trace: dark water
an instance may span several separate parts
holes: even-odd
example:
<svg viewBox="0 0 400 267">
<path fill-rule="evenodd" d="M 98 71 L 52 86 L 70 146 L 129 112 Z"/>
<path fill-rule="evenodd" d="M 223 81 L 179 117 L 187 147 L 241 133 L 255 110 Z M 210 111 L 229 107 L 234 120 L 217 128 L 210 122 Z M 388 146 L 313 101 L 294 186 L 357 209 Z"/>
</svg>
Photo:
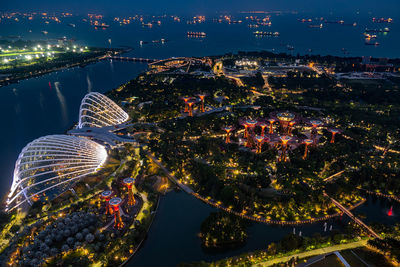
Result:
<svg viewBox="0 0 400 267">
<path fill-rule="evenodd" d="M 200 230 L 201 223 L 206 219 L 210 212 L 215 212 L 218 210 L 182 192 L 171 192 L 162 198 L 158 211 L 144 246 L 139 250 L 128 266 L 174 266 L 182 262 L 205 261 L 211 261 L 239 254 L 244 252 L 262 249 L 267 247 L 269 243 L 278 241 L 286 235 L 293 232 L 293 227 L 284 227 L 262 224 L 252 223 L 248 230 L 249 236 L 248 241 L 244 247 L 224 252 L 205 252 L 201 247 L 200 238 L 197 236 Z M 307 235 L 311 236 L 313 233 L 318 232 L 322 235 L 329 234 L 329 226 L 333 223 L 333 229 L 341 229 L 341 223 L 333 220 L 328 223 L 328 231 L 324 232 L 323 222 L 311 225 L 295 226 L 296 235 L 301 231 L 303 236 Z"/>
<path fill-rule="evenodd" d="M 200 230 L 201 223 L 206 219 L 210 212 L 216 212 L 216 209 L 182 192 L 171 192 L 161 199 L 159 209 L 152 226 L 147 239 L 143 246 L 129 263 L 128 266 L 138 266 L 142 267 L 153 266 L 174 266 L 180 263 L 187 262 L 202 261 L 212 261 L 250 251 L 265 249 L 272 242 L 277 242 L 288 234 L 293 233 L 293 227 L 285 227 L 256 223 L 252 223 L 248 229 L 249 237 L 245 246 L 241 248 L 218 253 L 206 252 L 201 248 L 200 238 L 197 236 Z M 369 197 L 367 204 L 359 207 L 355 210 L 355 214 L 363 214 L 368 216 L 364 219 L 366 223 L 374 222 L 379 222 L 387 224 L 393 224 L 399 221 L 400 205 L 392 203 L 381 198 Z M 332 230 L 339 230 L 343 229 L 343 225 L 348 222 L 348 218 L 345 216 L 328 221 L 328 230 L 324 232 L 324 222 L 308 225 L 295 226 L 295 233 L 298 235 L 300 230 L 303 236 L 311 236 L 315 233 L 319 233 L 322 235 L 330 235 L 329 229 L 332 224 Z M 395 216 L 391 217 L 387 216 L 386 212 L 392 205 Z"/>
<path fill-rule="evenodd" d="M 400 39 L 398 22 L 390 25 L 391 33 L 379 37 L 380 47 L 365 46 L 362 34 L 364 27 L 382 28 L 384 25 L 371 25 L 369 21 L 372 15 L 355 15 L 347 19 L 331 15 L 332 19 L 342 19 L 351 23 L 357 21 L 359 26 L 355 27 L 331 24 L 321 29 L 308 28 L 306 24 L 298 23 L 296 18 L 311 17 L 304 15 L 285 15 L 272 17 L 272 27 L 253 29 L 248 28 L 245 23 L 238 25 L 219 24 L 208 22 L 198 25 L 179 24 L 169 21 L 163 22 L 162 27 L 143 28 L 136 22 L 129 25 L 119 26 L 110 21 L 110 28 L 106 30 L 95 30 L 87 24 L 75 18 L 66 19 L 60 24 L 53 23 L 47 24 L 40 20 L 15 22 L 5 21 L 1 23 L 0 35 L 18 35 L 30 39 L 56 38 L 64 36 L 77 39 L 78 43 L 86 45 L 108 46 L 108 39 L 112 38 L 112 46 L 126 45 L 134 48 L 130 55 L 139 57 L 158 58 L 165 58 L 173 56 L 195 56 L 214 55 L 243 50 L 271 50 L 288 52 L 286 45 L 292 45 L 296 49 L 291 53 L 305 53 L 311 48 L 315 54 L 342 54 L 342 48 L 346 48 L 351 55 L 369 55 L 383 57 L 400 57 L 398 46 Z M 106 92 L 135 77 L 146 65 L 138 63 L 104 61 L 84 68 L 77 68 L 61 71 L 0 88 L 0 120 L 2 124 L 0 135 L 0 145 L 1 149 L 0 166 L 1 173 L 0 194 L 4 195 L 11 185 L 14 163 L 21 149 L 29 142 L 43 135 L 64 133 L 78 118 L 78 111 L 81 98 L 89 91 Z M 173 266 L 178 263 L 205 260 L 214 260 L 248 251 L 265 248 L 269 242 L 277 241 L 287 234 L 293 232 L 293 228 L 254 224 L 249 229 L 250 236 L 246 245 L 239 249 L 216 253 L 205 252 L 201 249 L 200 240 L 197 236 L 202 221 L 215 209 L 183 193 L 172 192 L 163 197 L 158 213 L 152 226 L 147 240 L 131 262 L 129 266 Z M 367 204 L 356 209 L 362 214 L 367 214 L 366 222 L 377 220 L 390 224 L 399 221 L 400 211 L 398 205 L 393 208 L 394 216 L 389 218 L 385 215 L 391 204 L 384 201 L 370 199 Z M 323 223 L 296 227 L 296 233 L 302 231 L 303 235 L 310 235 L 315 232 L 323 233 Z M 271 31 L 279 31 L 282 35 L 277 38 L 255 38 L 251 33 L 256 30 Z M 187 39 L 186 31 L 205 31 L 207 35 L 206 39 Z M 169 39 L 168 43 L 162 44 L 150 42 L 162 38 Z M 340 229 L 340 222 L 329 222 L 336 229 Z M 139 48 L 139 40 L 151 41 Z M 66 26 L 69 22 L 76 23 L 76 28 Z M 49 32 L 46 37 L 42 33 L 43 29 Z"/>
<path fill-rule="evenodd" d="M 180 23 L 173 22 L 171 18 L 162 19 L 161 27 L 155 24 L 152 28 L 142 27 L 140 22 L 136 20 L 130 24 L 121 26 L 109 17 L 104 20 L 110 27 L 104 30 L 94 30 L 93 26 L 77 18 L 61 18 L 62 23 L 51 22 L 46 25 L 43 20 L 36 19 L 29 21 L 22 19 L 18 22 L 12 21 L 3 21 L 0 35 L 20 35 L 24 38 L 33 40 L 59 38 L 64 36 L 77 39 L 78 43 L 85 45 L 102 46 L 109 46 L 108 39 L 112 40 L 111 45 L 115 47 L 124 45 L 136 48 L 132 54 L 139 57 L 160 58 L 175 56 L 199 56 L 223 54 L 229 52 L 252 50 L 272 50 L 297 54 L 309 53 L 310 48 L 313 54 L 322 54 L 343 55 L 342 47 L 348 50 L 349 55 L 360 56 L 368 55 L 380 57 L 400 57 L 400 51 L 397 46 L 400 41 L 400 25 L 395 17 L 393 23 L 387 25 L 370 22 L 374 14 L 355 14 L 351 16 L 344 16 L 320 13 L 322 14 L 295 14 L 273 15 L 271 19 L 272 27 L 264 26 L 257 28 L 248 28 L 248 24 L 253 22 L 244 19 L 242 24 L 214 23 L 211 18 L 204 23 L 193 25 L 186 24 L 186 19 L 182 19 Z M 322 17 L 330 21 L 337 21 L 341 19 L 350 24 L 356 21 L 357 27 L 335 24 L 325 24 L 322 29 L 308 27 L 309 23 L 301 23 L 296 19 Z M 377 41 L 381 44 L 377 47 L 365 45 L 363 35 L 365 28 L 383 28 L 387 26 L 391 29 L 388 34 L 378 34 Z M 256 38 L 252 33 L 257 30 L 262 31 L 278 31 L 281 35 L 277 37 L 266 37 Z M 203 39 L 186 38 L 187 31 L 203 31 L 207 33 L 207 37 Z M 162 38 L 170 40 L 164 44 L 151 42 Z M 140 47 L 138 42 L 141 40 L 150 42 Z M 287 51 L 287 45 L 294 46 L 294 51 Z M 67 23 L 74 23 L 76 27 L 70 27 Z M 43 35 L 41 31 L 47 31 L 48 35 Z M 310 24 L 318 24 L 321 22 L 314 22 Z M 151 20 L 145 18 L 145 22 Z"/>
<path fill-rule="evenodd" d="M 381 223 L 389 225 L 392 225 L 396 223 L 400 223 L 400 203 L 394 201 L 389 199 L 385 199 L 380 197 L 375 196 L 371 196 L 367 198 L 367 202 L 358 208 L 356 210 L 354 214 L 360 217 L 364 222 L 368 224 L 375 223 Z M 390 208 L 392 208 L 392 212 L 391 216 L 388 215 Z"/>
</svg>

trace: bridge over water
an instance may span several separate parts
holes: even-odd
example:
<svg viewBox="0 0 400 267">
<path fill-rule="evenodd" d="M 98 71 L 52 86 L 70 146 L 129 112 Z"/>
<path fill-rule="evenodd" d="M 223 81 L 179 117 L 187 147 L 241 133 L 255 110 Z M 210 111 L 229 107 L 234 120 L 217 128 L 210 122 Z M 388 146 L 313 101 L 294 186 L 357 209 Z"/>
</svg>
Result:
<svg viewBox="0 0 400 267">
<path fill-rule="evenodd" d="M 347 215 L 354 221 L 368 231 L 370 235 L 376 238 L 380 239 L 380 236 L 371 228 L 358 218 L 352 213 L 342 205 L 336 200 L 330 197 L 325 193 L 323 194 L 328 197 L 329 197 L 332 202 L 333 203 L 344 213 Z"/>
<path fill-rule="evenodd" d="M 151 63 L 157 61 L 157 59 L 142 58 L 130 57 L 114 56 L 110 56 L 109 58 L 111 59 L 125 61 L 138 62 Z"/>
</svg>

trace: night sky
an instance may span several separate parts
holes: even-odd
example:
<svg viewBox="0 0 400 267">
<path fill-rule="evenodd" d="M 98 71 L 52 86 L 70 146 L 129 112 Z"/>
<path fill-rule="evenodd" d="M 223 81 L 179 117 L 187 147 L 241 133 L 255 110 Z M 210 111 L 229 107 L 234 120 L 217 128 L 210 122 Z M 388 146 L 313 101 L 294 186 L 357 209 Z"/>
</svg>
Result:
<svg viewBox="0 0 400 267">
<path fill-rule="evenodd" d="M 374 0 L 273 0 L 207 0 L 175 0 L 171 1 L 157 0 L 64 0 L 18 0 L 6 1 L 0 0 L 0 10 L 5 11 L 70 11 L 76 13 L 85 14 L 89 12 L 98 12 L 111 15 L 120 15 L 136 13 L 155 14 L 161 14 L 163 13 L 185 15 L 191 15 L 198 14 L 211 15 L 217 12 L 232 12 L 253 10 L 274 11 L 295 11 L 315 13 L 317 12 L 324 13 L 333 12 L 336 14 L 351 14 L 359 11 L 362 13 L 372 12 L 375 16 L 390 16 L 395 17 L 400 15 L 400 0 L 384 0 L 380 1 Z"/>
</svg>

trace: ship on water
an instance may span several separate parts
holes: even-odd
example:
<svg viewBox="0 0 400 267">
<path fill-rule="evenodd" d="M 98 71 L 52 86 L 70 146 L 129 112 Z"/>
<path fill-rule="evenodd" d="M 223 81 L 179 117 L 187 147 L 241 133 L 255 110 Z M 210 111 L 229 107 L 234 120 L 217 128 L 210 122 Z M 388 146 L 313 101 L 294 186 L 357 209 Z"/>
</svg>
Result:
<svg viewBox="0 0 400 267">
<path fill-rule="evenodd" d="M 278 36 L 281 34 L 278 32 L 266 32 L 260 31 L 256 31 L 252 33 L 256 36 Z"/>
<path fill-rule="evenodd" d="M 374 39 L 378 37 L 374 34 L 364 33 L 365 38 L 368 39 Z"/>
<path fill-rule="evenodd" d="M 366 41 L 365 44 L 366 45 L 378 46 L 381 44 L 378 42 L 370 42 Z"/>
<path fill-rule="evenodd" d="M 365 30 L 365 33 L 382 33 L 389 32 L 390 30 L 390 29 L 386 27 L 387 28 L 381 29 L 370 29 L 366 28 Z"/>
<path fill-rule="evenodd" d="M 323 24 L 322 23 L 320 24 L 313 25 L 315 24 L 311 25 L 308 25 L 308 27 L 313 28 L 323 28 Z"/>
<path fill-rule="evenodd" d="M 206 33 L 204 32 L 196 32 L 188 31 L 187 34 L 188 37 L 197 37 L 202 38 L 206 37 Z"/>
</svg>

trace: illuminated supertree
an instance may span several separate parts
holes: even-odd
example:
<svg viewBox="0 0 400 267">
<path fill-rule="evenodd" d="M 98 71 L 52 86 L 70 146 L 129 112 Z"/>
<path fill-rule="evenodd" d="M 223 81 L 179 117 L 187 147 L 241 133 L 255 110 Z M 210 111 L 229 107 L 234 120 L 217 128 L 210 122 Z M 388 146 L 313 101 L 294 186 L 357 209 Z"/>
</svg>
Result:
<svg viewBox="0 0 400 267">
<path fill-rule="evenodd" d="M 315 140 L 317 135 L 317 128 L 323 125 L 323 122 L 319 120 L 310 120 L 309 122 L 312 126 L 311 134 L 311 138 L 314 142 L 315 144 Z"/>
<path fill-rule="evenodd" d="M 188 103 L 190 99 L 191 101 L 191 97 L 182 97 L 182 101 L 183 100 L 185 104 L 184 111 L 185 113 L 189 112 L 189 107 Z"/>
<path fill-rule="evenodd" d="M 269 129 L 269 134 L 273 134 L 273 125 L 275 121 L 275 119 L 272 119 L 272 118 L 268 120 L 270 124 Z"/>
<path fill-rule="evenodd" d="M 206 94 L 198 94 L 198 96 L 200 99 L 201 104 L 200 109 L 200 110 L 202 113 L 205 112 L 205 100 Z"/>
<path fill-rule="evenodd" d="M 112 191 L 108 190 L 104 191 L 103 191 L 100 196 L 102 200 L 103 199 L 105 201 L 106 215 L 110 215 L 113 214 L 113 211 L 110 205 L 109 204 L 109 200 L 111 199 Z"/>
<path fill-rule="evenodd" d="M 280 161 L 286 161 L 286 154 L 287 146 L 288 142 L 293 138 L 289 136 L 281 136 L 280 139 L 282 143 L 282 149 Z"/>
<path fill-rule="evenodd" d="M 123 181 L 124 185 L 127 187 L 128 191 L 128 203 L 127 201 L 128 206 L 133 206 L 135 204 L 135 200 L 132 188 L 135 180 L 133 179 L 135 178 L 127 178 L 123 179 Z"/>
<path fill-rule="evenodd" d="M 124 223 L 122 221 L 119 208 L 122 201 L 122 199 L 118 197 L 115 197 L 111 199 L 110 198 L 109 205 L 113 208 L 114 212 L 114 228 L 117 229 L 121 229 L 124 227 Z"/>
<path fill-rule="evenodd" d="M 254 120 L 248 119 L 250 120 L 246 120 L 246 124 L 248 125 L 249 129 L 250 130 L 252 130 L 253 131 L 257 123 L 257 122 L 258 121 Z"/>
<path fill-rule="evenodd" d="M 332 134 L 332 136 L 330 142 L 330 143 L 334 143 L 335 141 L 335 135 L 341 132 L 340 131 L 339 129 L 329 129 L 329 130 Z"/>
<path fill-rule="evenodd" d="M 193 109 L 194 101 L 190 101 L 186 104 L 188 104 L 189 113 L 188 116 L 192 117 L 193 115 Z"/>
<path fill-rule="evenodd" d="M 295 121 L 291 121 L 290 123 L 289 121 L 288 134 L 291 135 L 292 134 L 293 126 L 297 123 Z"/>
<path fill-rule="evenodd" d="M 263 136 L 264 138 L 265 133 L 265 129 L 267 126 L 268 125 L 264 122 L 260 122 L 259 125 L 261 129 L 261 136 Z"/>
<path fill-rule="evenodd" d="M 248 127 L 247 136 L 247 140 L 246 145 L 247 147 L 251 147 L 253 143 L 253 139 L 252 139 L 254 135 L 254 129 L 258 121 L 249 119 L 245 121 Z"/>
<path fill-rule="evenodd" d="M 230 132 L 233 131 L 234 128 L 231 126 L 227 126 L 223 128 L 226 132 L 226 136 L 225 143 L 230 143 Z"/>
<path fill-rule="evenodd" d="M 308 147 L 315 142 L 311 139 L 305 139 L 304 141 L 305 147 L 304 156 L 303 154 L 303 159 L 306 159 L 308 154 Z"/>
<path fill-rule="evenodd" d="M 240 123 L 245 127 L 244 136 L 244 138 L 247 138 L 248 136 L 248 126 L 247 122 L 242 122 L 244 123 Z"/>
<path fill-rule="evenodd" d="M 263 140 L 264 140 L 264 137 L 260 135 L 257 135 L 255 138 L 255 139 L 257 142 L 257 148 L 256 153 L 261 153 Z"/>
<path fill-rule="evenodd" d="M 290 122 L 291 122 L 295 119 L 296 115 L 294 113 L 288 112 L 280 112 L 276 114 L 276 116 L 280 123 L 282 131 L 282 133 L 289 133 L 289 126 Z"/>
</svg>

